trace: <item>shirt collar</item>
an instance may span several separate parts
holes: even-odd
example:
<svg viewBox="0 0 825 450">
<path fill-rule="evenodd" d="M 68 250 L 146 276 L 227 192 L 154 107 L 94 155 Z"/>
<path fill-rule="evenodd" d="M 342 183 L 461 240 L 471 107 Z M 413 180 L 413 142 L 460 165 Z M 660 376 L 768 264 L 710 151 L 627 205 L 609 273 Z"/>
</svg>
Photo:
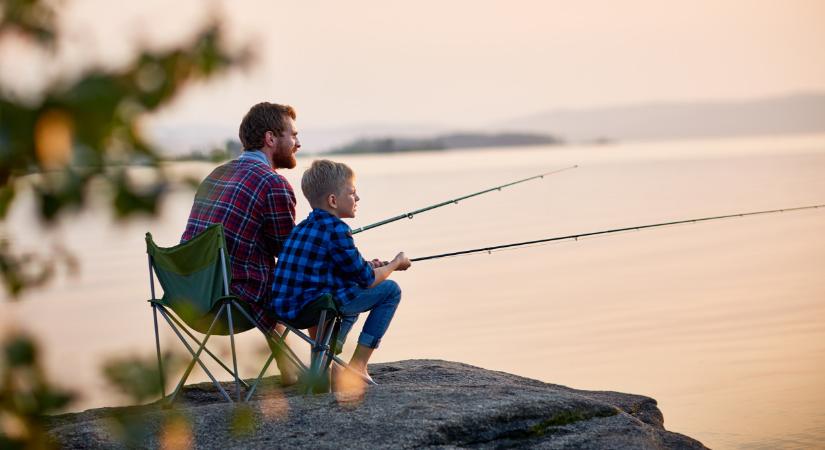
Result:
<svg viewBox="0 0 825 450">
<path fill-rule="evenodd" d="M 311 214 L 316 215 L 318 215 L 322 217 L 329 217 L 336 218 L 334 215 L 323 209 L 319 208 L 313 208 L 311 212 Z"/>
<path fill-rule="evenodd" d="M 330 220 L 340 222 L 346 224 L 339 218 L 333 214 L 323 209 L 319 208 L 313 208 L 310 215 L 315 215 L 322 219 Z"/>
<path fill-rule="evenodd" d="M 266 155 L 260 150 L 255 149 L 253 150 L 246 150 L 240 155 L 239 159 L 250 159 L 259 161 L 263 163 L 272 168 L 271 164 Z"/>
</svg>

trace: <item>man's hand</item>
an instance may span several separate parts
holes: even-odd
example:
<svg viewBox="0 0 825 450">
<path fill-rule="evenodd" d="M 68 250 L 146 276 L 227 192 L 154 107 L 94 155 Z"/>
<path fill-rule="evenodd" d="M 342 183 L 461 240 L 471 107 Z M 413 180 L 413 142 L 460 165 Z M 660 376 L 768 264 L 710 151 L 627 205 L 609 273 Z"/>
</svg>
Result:
<svg viewBox="0 0 825 450">
<path fill-rule="evenodd" d="M 400 271 L 407 270 L 411 266 L 411 262 L 407 256 L 403 252 L 399 252 L 393 260 L 392 263 L 396 265 L 395 269 Z"/>
</svg>

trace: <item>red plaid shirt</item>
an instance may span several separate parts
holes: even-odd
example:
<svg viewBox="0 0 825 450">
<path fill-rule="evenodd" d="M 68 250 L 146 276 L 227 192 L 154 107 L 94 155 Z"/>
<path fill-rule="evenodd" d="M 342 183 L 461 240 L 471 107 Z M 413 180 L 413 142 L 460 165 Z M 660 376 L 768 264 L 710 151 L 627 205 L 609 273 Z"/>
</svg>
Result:
<svg viewBox="0 0 825 450">
<path fill-rule="evenodd" d="M 202 182 L 197 192 L 181 242 L 187 241 L 213 223 L 223 223 L 232 274 L 231 293 L 248 302 L 256 302 L 269 299 L 275 260 L 284 242 L 294 227 L 296 198 L 292 188 L 288 181 L 255 155 L 245 153 L 241 157 L 218 167 Z"/>
</svg>

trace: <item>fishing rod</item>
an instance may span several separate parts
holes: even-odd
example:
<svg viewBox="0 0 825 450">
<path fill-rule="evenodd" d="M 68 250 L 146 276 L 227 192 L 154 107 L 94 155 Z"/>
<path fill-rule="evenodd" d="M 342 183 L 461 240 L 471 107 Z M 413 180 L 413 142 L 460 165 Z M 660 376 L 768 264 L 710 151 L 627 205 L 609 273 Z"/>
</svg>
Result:
<svg viewBox="0 0 825 450">
<path fill-rule="evenodd" d="M 609 234 L 626 231 L 630 231 L 681 224 L 692 223 L 729 218 L 784 212 L 797 211 L 825 207 L 825 204 L 808 206 L 742 213 L 708 217 L 644 225 L 613 229 L 556 237 L 521 242 L 453 252 L 409 259 L 411 262 L 422 261 L 455 256 L 485 252 L 490 252 L 501 249 L 519 247 L 536 244 L 573 239 L 574 240 L 584 237 Z"/>
<path fill-rule="evenodd" d="M 373 228 L 394 222 L 405 218 L 412 219 L 415 215 L 451 204 L 456 204 L 460 201 L 494 191 L 501 191 L 501 189 L 528 181 L 535 179 L 541 178 L 564 171 L 577 168 L 578 164 L 568 167 L 544 173 L 512 182 L 497 186 L 481 191 L 425 207 L 405 213 L 371 224 L 352 230 L 351 234 L 356 234 Z"/>
</svg>

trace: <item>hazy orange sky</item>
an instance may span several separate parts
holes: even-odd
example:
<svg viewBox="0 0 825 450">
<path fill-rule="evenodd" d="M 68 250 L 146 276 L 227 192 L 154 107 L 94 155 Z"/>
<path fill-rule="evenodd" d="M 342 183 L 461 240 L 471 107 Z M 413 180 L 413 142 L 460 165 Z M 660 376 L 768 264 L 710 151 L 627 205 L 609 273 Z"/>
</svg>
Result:
<svg viewBox="0 0 825 450">
<path fill-rule="evenodd" d="M 92 60 L 115 64 L 126 61 L 139 41 L 165 46 L 183 39 L 215 12 L 225 18 L 233 42 L 252 42 L 259 57 L 254 67 L 190 89 L 153 122 L 168 125 L 200 123 L 234 127 L 251 104 L 263 100 L 291 103 L 298 108 L 302 128 L 321 128 L 366 123 L 432 123 L 474 127 L 550 109 L 671 100 L 741 99 L 810 90 L 825 90 L 825 1 L 735 1 L 713 0 L 671 1 L 652 0 L 616 1 L 394 1 L 300 2 L 183 0 L 171 3 L 158 0 L 125 3 L 102 0 L 69 0 L 61 19 L 69 40 L 57 62 L 41 60 L 22 49 L 0 48 L 0 60 L 18 63 L 0 65 L 0 77 L 33 90 L 44 73 L 73 71 Z"/>
</svg>

